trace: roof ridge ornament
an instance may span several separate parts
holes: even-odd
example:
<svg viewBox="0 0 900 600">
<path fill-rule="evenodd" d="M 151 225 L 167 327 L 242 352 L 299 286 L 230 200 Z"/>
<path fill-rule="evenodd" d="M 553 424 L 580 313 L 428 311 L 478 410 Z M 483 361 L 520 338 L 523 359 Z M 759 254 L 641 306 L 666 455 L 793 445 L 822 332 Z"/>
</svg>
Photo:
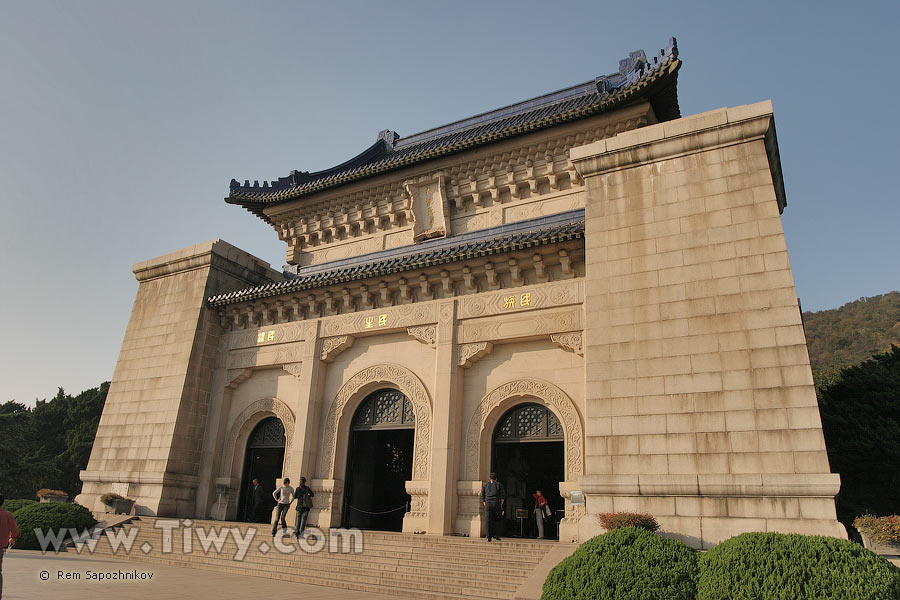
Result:
<svg viewBox="0 0 900 600">
<path fill-rule="evenodd" d="M 393 149 L 396 142 L 400 137 L 398 133 L 392 130 L 385 129 L 379 132 L 378 136 L 376 141 L 383 139 L 389 149 Z"/>
</svg>

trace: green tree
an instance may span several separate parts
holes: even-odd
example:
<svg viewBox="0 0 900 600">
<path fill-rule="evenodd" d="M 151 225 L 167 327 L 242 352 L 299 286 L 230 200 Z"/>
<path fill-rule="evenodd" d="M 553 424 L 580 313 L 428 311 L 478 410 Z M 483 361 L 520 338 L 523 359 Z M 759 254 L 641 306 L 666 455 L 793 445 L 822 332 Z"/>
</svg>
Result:
<svg viewBox="0 0 900 600">
<path fill-rule="evenodd" d="M 49 400 L 39 400 L 33 409 L 13 401 L 0 405 L 0 489 L 8 498 L 33 498 L 36 491 L 42 487 L 65 490 L 72 498 L 82 490 L 78 472 L 86 467 L 109 386 L 108 382 L 98 387 L 87 390 L 74 397 L 59 388 L 56 396 Z"/>
<path fill-rule="evenodd" d="M 841 368 L 852 366 L 866 360 L 874 354 L 888 350 L 892 344 L 900 344 L 900 292 L 894 291 L 882 295 L 861 298 L 835 309 L 802 313 L 807 340 L 810 360 L 818 392 L 838 378 Z"/>
<path fill-rule="evenodd" d="M 900 348 L 892 345 L 890 351 L 876 356 L 858 365 L 844 369 L 834 381 L 822 389 L 819 402 L 822 421 L 832 471 L 840 473 L 842 482 L 841 491 L 837 499 L 838 518 L 849 526 L 855 516 L 869 512 L 879 515 L 900 513 Z"/>
</svg>

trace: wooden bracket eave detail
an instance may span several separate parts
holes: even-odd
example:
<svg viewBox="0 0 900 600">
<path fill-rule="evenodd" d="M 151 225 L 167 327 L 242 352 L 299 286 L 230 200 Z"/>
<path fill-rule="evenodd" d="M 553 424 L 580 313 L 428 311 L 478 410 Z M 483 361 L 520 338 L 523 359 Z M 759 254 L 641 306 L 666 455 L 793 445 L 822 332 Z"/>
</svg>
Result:
<svg viewBox="0 0 900 600">
<path fill-rule="evenodd" d="M 284 371 L 292 375 L 299 380 L 301 376 L 302 368 L 302 362 L 292 362 L 294 363 L 283 364 L 282 366 Z"/>
<path fill-rule="evenodd" d="M 320 359 L 327 363 L 331 362 L 342 352 L 353 345 L 355 338 L 349 335 L 337 336 L 322 339 L 321 348 Z"/>
<path fill-rule="evenodd" d="M 407 327 L 407 331 L 408 335 L 424 344 L 433 346 L 435 344 L 436 336 L 436 325 L 431 325 L 413 326 Z"/>
<path fill-rule="evenodd" d="M 460 367 L 467 368 L 492 351 L 493 345 L 491 342 L 476 342 L 459 345 L 458 364 Z"/>
<path fill-rule="evenodd" d="M 250 377 L 252 373 L 252 369 L 248 368 L 234 368 L 226 370 L 225 381 L 225 388 L 234 390 L 244 381 Z"/>
<path fill-rule="evenodd" d="M 576 354 L 583 357 L 584 356 L 583 343 L 583 332 L 569 332 L 567 333 L 551 334 L 550 339 L 555 345 L 562 349 Z"/>
</svg>

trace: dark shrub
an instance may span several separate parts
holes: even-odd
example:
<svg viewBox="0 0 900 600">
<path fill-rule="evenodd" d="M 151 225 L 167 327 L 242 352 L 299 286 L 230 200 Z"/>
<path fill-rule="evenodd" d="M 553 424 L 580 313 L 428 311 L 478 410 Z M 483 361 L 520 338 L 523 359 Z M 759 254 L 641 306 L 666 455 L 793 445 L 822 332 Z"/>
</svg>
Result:
<svg viewBox="0 0 900 600">
<path fill-rule="evenodd" d="M 746 533 L 725 541 L 700 557 L 699 600 L 748 600 L 753 599 L 782 600 L 819 600 L 825 598 L 839 598 L 843 600 L 894 600 L 900 598 L 900 569 L 858 544 L 845 540 L 827 537 L 772 533 Z"/>
<path fill-rule="evenodd" d="M 105 493 L 100 496 L 100 500 L 104 505 L 111 506 L 117 501 L 128 500 L 123 496 L 119 495 L 118 493 Z"/>
<path fill-rule="evenodd" d="M 28 549 L 41 549 L 39 542 L 34 530 L 41 529 L 45 534 L 51 529 L 54 533 L 60 529 L 76 528 L 79 533 L 97 523 L 90 511 L 81 505 L 70 503 L 35 503 L 18 509 L 15 515 L 20 535 L 15 544 L 15 548 Z M 50 546 L 47 550 L 53 550 Z"/>
<path fill-rule="evenodd" d="M 657 521 L 652 515 L 644 513 L 618 512 L 613 513 L 602 513 L 598 515 L 598 521 L 603 527 L 609 531 L 623 527 L 631 526 L 641 528 L 653 532 L 657 531 L 660 527 Z"/>
<path fill-rule="evenodd" d="M 2 507 L 3 509 L 13 513 L 26 506 L 38 504 L 38 502 L 34 500 L 26 499 L 6 499 Z"/>
<path fill-rule="evenodd" d="M 664 538 L 643 529 L 632 527 L 621 527 L 583 543 L 570 557 L 565 559 L 550 572 L 543 586 L 542 600 L 651 600 L 695 600 L 698 571 L 697 552 L 681 542 Z"/>
</svg>

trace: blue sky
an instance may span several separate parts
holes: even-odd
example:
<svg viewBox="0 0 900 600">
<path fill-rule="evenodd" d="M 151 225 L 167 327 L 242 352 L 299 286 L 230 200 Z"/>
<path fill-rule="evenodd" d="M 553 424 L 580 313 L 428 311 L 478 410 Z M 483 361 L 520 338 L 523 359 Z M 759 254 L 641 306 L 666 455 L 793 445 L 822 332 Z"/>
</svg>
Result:
<svg viewBox="0 0 900 600">
<path fill-rule="evenodd" d="M 676 35 L 684 64 L 678 80 L 682 114 L 773 99 L 788 202 L 783 218 L 798 294 L 805 310 L 818 310 L 900 288 L 900 261 L 896 260 L 900 210 L 897 188 L 898 154 L 897 2 L 486 2 L 173 2 L 0 0 L 0 247 L 4 269 L 0 298 L 6 333 L 0 348 L 0 402 L 52 397 L 59 385 L 74 393 L 111 378 L 137 286 L 130 269 L 135 262 L 218 237 L 281 267 L 285 248 L 268 226 L 242 209 L 223 203 L 230 179 L 274 179 L 294 169 L 313 171 L 338 164 L 371 144 L 383 128 L 409 134 L 616 71 L 618 60 L 637 48 L 653 53 Z"/>
</svg>

